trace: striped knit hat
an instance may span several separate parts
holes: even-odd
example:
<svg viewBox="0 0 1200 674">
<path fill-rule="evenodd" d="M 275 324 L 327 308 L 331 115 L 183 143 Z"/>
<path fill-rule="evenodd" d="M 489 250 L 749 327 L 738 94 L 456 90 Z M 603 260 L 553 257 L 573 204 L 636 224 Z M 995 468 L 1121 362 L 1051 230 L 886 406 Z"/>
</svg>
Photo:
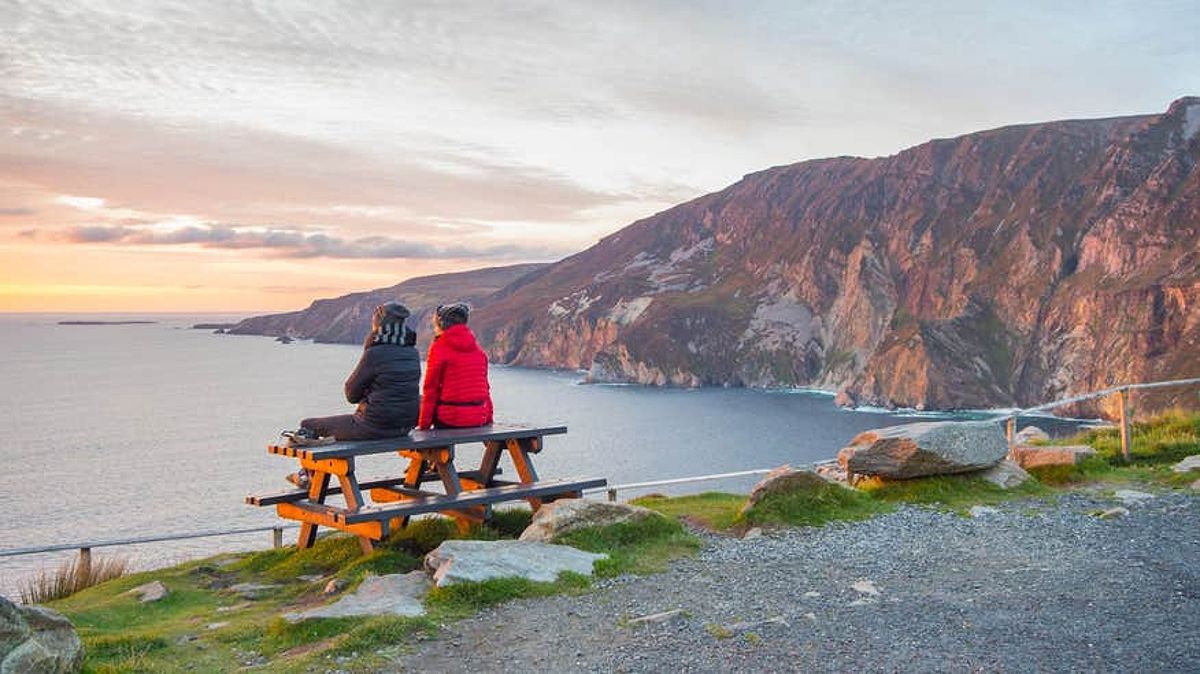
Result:
<svg viewBox="0 0 1200 674">
<path fill-rule="evenodd" d="M 367 344 L 376 344 L 385 343 L 402 345 L 415 343 L 415 332 L 405 326 L 405 319 L 410 316 L 409 310 L 401 304 L 395 302 L 391 302 L 378 306 L 375 310 L 372 317 L 372 329 L 367 338 Z"/>
</svg>

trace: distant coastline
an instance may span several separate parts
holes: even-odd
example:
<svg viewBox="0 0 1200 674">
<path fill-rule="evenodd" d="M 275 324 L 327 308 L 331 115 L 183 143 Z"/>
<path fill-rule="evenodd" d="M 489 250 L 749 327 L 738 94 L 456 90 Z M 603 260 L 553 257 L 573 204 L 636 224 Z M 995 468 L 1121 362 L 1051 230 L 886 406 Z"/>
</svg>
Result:
<svg viewBox="0 0 1200 674">
<path fill-rule="evenodd" d="M 145 324 L 155 324 L 159 321 L 151 320 L 116 320 L 112 321 L 96 320 L 65 320 L 63 321 L 58 321 L 57 325 L 87 326 L 102 325 L 122 325 Z"/>
</svg>

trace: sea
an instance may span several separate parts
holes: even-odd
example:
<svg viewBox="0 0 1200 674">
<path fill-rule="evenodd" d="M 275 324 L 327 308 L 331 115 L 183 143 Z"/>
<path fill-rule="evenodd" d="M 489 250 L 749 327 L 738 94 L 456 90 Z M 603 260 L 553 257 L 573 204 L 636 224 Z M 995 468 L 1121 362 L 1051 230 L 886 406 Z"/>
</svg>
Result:
<svg viewBox="0 0 1200 674">
<path fill-rule="evenodd" d="M 293 460 L 267 454 L 266 446 L 303 417 L 351 412 L 342 395 L 342 383 L 355 364 L 362 347 L 298 342 L 283 344 L 266 337 L 226 335 L 192 328 L 193 324 L 233 322 L 243 316 L 162 314 L 0 314 L 0 494 L 6 516 L 0 528 L 0 551 L 158 535 L 275 525 L 274 509 L 244 505 L 245 495 L 288 488 L 283 475 L 296 469 Z M 945 413 L 840 409 L 826 392 L 798 390 L 676 389 L 584 383 L 582 373 L 492 366 L 491 380 L 498 422 L 568 426 L 567 435 L 549 437 L 534 464 L 542 477 L 602 476 L 617 484 L 813 463 L 832 458 L 857 432 L 876 427 L 940 418 L 987 418 L 992 412 Z M 137 568 L 152 568 L 221 552 L 268 548 L 270 532 L 94 549 L 94 556 L 123 555 Z M 21 582 L 74 556 L 70 551 L 0 557 L 0 594 L 15 599 Z M 748 491 L 756 478 L 742 478 L 621 492 L 622 499 L 650 492 Z M 402 467 L 397 455 L 361 458 L 359 477 L 399 474 Z M 1070 433 L 1079 422 L 1046 418 L 1035 423 L 1053 434 Z M 478 460 L 479 448 L 463 447 L 459 452 L 460 466 Z M 60 321 L 92 321 L 106 324 L 64 325 Z"/>
</svg>

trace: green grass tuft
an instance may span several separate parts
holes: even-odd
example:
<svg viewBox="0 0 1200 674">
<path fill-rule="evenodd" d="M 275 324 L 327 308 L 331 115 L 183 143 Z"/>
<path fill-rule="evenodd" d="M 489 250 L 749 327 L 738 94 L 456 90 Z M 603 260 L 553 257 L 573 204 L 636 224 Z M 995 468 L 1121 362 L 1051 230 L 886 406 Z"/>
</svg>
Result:
<svg viewBox="0 0 1200 674">
<path fill-rule="evenodd" d="M 693 553 L 700 548 L 700 540 L 686 531 L 678 521 L 664 517 L 648 517 L 640 520 L 607 526 L 582 529 L 568 533 L 558 538 L 556 542 L 572 546 L 582 550 L 607 554 L 610 558 L 596 562 L 595 573 L 601 577 L 610 577 L 628 573 L 639 574 L 654 573 L 663 570 L 671 560 Z"/>
<path fill-rule="evenodd" d="M 353 581 L 361 580 L 365 576 L 369 574 L 379 575 L 405 573 L 421 567 L 421 559 L 406 552 L 384 549 L 380 549 L 371 554 L 359 558 L 343 566 L 337 573 L 337 577 Z"/>
<path fill-rule="evenodd" d="M 1134 422 L 1131 428 L 1131 446 L 1130 451 L 1132 464 L 1153 464 L 1174 463 L 1190 455 L 1200 453 L 1200 413 L 1192 413 L 1175 410 L 1162 413 L 1144 421 Z M 1050 445 L 1069 445 L 1084 444 L 1092 446 L 1103 459 L 1113 464 L 1123 464 L 1120 446 L 1120 431 L 1114 427 L 1084 431 L 1071 437 L 1053 440 Z"/>
<path fill-rule="evenodd" d="M 742 515 L 740 520 L 750 525 L 769 525 L 820 526 L 835 521 L 849 521 L 865 519 L 889 511 L 893 508 L 888 504 L 872 498 L 868 493 L 831 483 L 814 488 L 797 489 L 785 492 L 769 494 Z"/>
<path fill-rule="evenodd" d="M 706 492 L 701 494 L 676 497 L 668 497 L 660 495 L 647 496 L 631 501 L 633 504 L 649 508 L 670 517 L 686 517 L 716 531 L 726 530 L 734 526 L 738 519 L 738 513 L 746 502 L 746 496 L 719 492 Z"/>
<path fill-rule="evenodd" d="M 1005 490 L 977 476 L 961 475 L 946 475 L 904 480 L 885 481 L 876 479 L 866 479 L 858 486 L 877 500 L 887 503 L 908 503 L 940 506 L 955 510 L 965 509 L 975 505 L 993 504 L 1016 499 L 1045 495 L 1047 490 L 1032 481 L 1014 489 Z"/>
<path fill-rule="evenodd" d="M 441 614 L 453 617 L 469 615 L 481 609 L 515 599 L 544 596 L 565 593 L 577 593 L 590 587 L 590 578 L 577 574 L 563 572 L 555 582 L 536 582 L 521 578 L 499 578 L 478 582 L 458 583 L 431 590 L 426 600 L 427 607 Z"/>
</svg>

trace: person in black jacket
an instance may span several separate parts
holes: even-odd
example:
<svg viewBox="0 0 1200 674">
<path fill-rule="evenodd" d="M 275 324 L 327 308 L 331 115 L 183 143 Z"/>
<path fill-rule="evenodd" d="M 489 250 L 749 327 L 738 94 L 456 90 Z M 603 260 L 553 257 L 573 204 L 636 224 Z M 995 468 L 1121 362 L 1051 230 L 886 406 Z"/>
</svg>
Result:
<svg viewBox="0 0 1200 674">
<path fill-rule="evenodd" d="M 420 402 L 419 389 L 421 377 L 420 357 L 415 346 L 416 333 L 404 323 L 411 313 L 401 304 L 393 302 L 378 306 L 373 313 L 371 330 L 366 338 L 363 352 L 357 365 L 344 384 L 347 401 L 358 406 L 353 414 L 308 418 L 301 421 L 299 431 L 287 435 L 293 444 L 318 444 L 323 440 L 361 440 L 394 437 L 408 434 L 417 425 Z M 289 482 L 305 487 L 309 475 L 302 471 L 288 476 Z"/>
</svg>

